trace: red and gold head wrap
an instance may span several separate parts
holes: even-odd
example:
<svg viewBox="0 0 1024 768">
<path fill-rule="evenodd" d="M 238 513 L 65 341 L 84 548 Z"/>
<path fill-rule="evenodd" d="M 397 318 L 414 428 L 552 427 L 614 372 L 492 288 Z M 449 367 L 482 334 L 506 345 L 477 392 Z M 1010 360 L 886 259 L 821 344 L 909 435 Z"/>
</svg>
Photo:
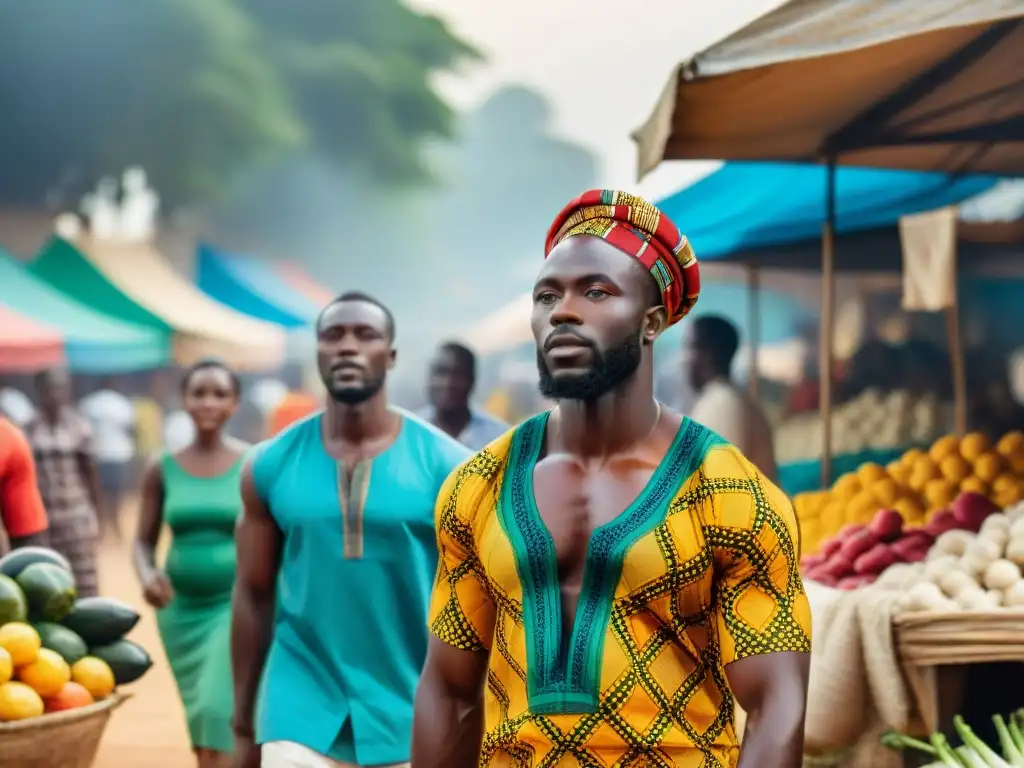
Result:
<svg viewBox="0 0 1024 768">
<path fill-rule="evenodd" d="M 671 325 L 682 319 L 696 303 L 700 289 L 699 269 L 695 255 L 688 241 L 658 208 L 638 196 L 611 190 L 589 190 L 568 203 L 558 215 L 548 231 L 545 247 L 545 259 L 557 245 L 570 237 L 584 235 L 599 237 L 640 262 L 648 269 L 659 287 L 663 302 L 669 313 L 669 321 Z"/>
</svg>

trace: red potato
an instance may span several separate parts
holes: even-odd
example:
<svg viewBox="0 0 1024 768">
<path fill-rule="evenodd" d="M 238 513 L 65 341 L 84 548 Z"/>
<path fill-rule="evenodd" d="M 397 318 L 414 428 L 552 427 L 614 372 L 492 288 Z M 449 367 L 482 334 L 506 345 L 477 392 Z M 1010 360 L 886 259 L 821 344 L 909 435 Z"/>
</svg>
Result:
<svg viewBox="0 0 1024 768">
<path fill-rule="evenodd" d="M 800 562 L 801 569 L 806 571 L 807 570 L 815 568 L 826 563 L 827 559 L 824 555 L 819 553 L 820 554 L 807 555 L 802 558 Z"/>
<path fill-rule="evenodd" d="M 985 496 L 977 493 L 969 492 L 963 492 L 955 500 L 952 507 L 952 514 L 961 528 L 973 532 L 978 532 L 986 518 L 999 510 L 998 506 Z"/>
<path fill-rule="evenodd" d="M 844 541 L 861 531 L 866 529 L 867 526 L 860 524 L 847 524 L 836 533 L 836 538 L 840 539 L 840 541 Z"/>
<path fill-rule="evenodd" d="M 838 552 L 842 545 L 843 541 L 838 535 L 824 542 L 820 547 L 819 554 L 825 558 L 826 560 Z"/>
<path fill-rule="evenodd" d="M 899 512 L 892 509 L 883 509 L 876 514 L 867 528 L 880 542 L 889 542 L 894 541 L 900 538 L 903 532 L 903 519 Z"/>
<path fill-rule="evenodd" d="M 866 528 L 854 533 L 844 541 L 837 556 L 840 556 L 851 564 L 861 555 L 871 549 L 880 542 L 877 537 Z"/>
<path fill-rule="evenodd" d="M 927 534 L 923 532 L 915 532 L 915 533 L 889 545 L 892 553 L 900 561 L 906 563 L 916 563 L 924 560 L 934 543 L 933 539 Z"/>
<path fill-rule="evenodd" d="M 899 561 L 890 548 L 889 544 L 879 543 L 858 557 L 854 564 L 854 572 L 859 575 L 878 575 L 887 568 Z"/>
<path fill-rule="evenodd" d="M 865 574 L 846 577 L 837 582 L 836 587 L 842 590 L 853 590 L 874 583 L 877 577 L 875 574 Z"/>
<path fill-rule="evenodd" d="M 838 582 L 837 578 L 826 572 L 820 570 L 812 580 L 821 585 L 831 587 L 835 587 Z"/>
<path fill-rule="evenodd" d="M 821 566 L 819 573 L 830 577 L 837 580 L 853 573 L 853 561 L 843 556 L 842 553 L 838 553 L 828 560 L 825 565 Z"/>
<path fill-rule="evenodd" d="M 957 530 L 963 528 L 951 510 L 943 509 L 936 513 L 922 529 L 934 538 L 938 538 L 942 534 L 951 530 Z"/>
</svg>

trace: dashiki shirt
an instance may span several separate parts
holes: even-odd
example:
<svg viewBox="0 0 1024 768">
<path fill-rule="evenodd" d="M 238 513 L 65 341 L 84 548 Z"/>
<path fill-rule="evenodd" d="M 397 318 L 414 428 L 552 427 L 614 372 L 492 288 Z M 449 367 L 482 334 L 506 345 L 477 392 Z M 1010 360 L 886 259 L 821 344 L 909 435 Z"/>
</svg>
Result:
<svg viewBox="0 0 1024 768">
<path fill-rule="evenodd" d="M 684 419 L 673 445 L 640 496 L 620 516 L 592 532 L 574 626 L 565 629 L 569 647 L 562 649 L 561 595 L 553 540 L 537 510 L 533 493 L 533 470 L 543 447 L 547 413 L 534 417 L 475 456 L 450 477 L 439 498 L 436 520 L 440 559 L 430 616 L 431 633 L 459 649 L 489 652 L 481 766 L 517 768 L 607 767 L 720 768 L 736 766 L 739 750 L 733 722 L 734 702 L 724 671 L 729 662 L 760 654 L 810 651 L 810 610 L 798 570 L 798 528 L 791 504 L 740 452 L 699 423 Z"/>
</svg>

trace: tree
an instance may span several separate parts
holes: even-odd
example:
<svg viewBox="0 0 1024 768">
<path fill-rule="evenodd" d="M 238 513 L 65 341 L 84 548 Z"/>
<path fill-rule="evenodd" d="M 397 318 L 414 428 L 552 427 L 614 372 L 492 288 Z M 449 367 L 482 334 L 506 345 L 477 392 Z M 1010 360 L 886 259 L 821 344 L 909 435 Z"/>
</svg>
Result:
<svg viewBox="0 0 1024 768">
<path fill-rule="evenodd" d="M 393 180 L 423 176 L 416 148 L 420 137 L 448 135 L 452 114 L 428 84 L 431 74 L 473 53 L 434 18 L 417 15 L 395 0 L 150 0 L 138 3 L 121 0 L 34 0 L 26 3 L 0 3 L 0 96 L 4 117 L 0 122 L 0 199 L 38 205 L 50 194 L 76 195 L 99 178 L 133 164 L 143 165 L 169 206 L 209 199 L 239 170 L 251 169 L 293 150 L 311 150 L 344 164 L 359 159 L 361 168 Z"/>
</svg>

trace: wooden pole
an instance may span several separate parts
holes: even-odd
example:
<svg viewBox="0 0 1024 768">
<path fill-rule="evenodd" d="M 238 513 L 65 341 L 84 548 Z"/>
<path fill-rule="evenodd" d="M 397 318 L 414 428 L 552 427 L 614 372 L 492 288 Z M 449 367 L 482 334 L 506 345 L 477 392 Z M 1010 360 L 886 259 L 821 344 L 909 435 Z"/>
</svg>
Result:
<svg viewBox="0 0 1024 768">
<path fill-rule="evenodd" d="M 749 337 L 747 341 L 750 349 L 750 369 L 748 383 L 750 395 L 755 401 L 759 401 L 759 350 L 761 342 L 760 313 L 760 273 L 758 267 L 751 262 L 746 265 L 747 271 L 748 301 L 748 321 Z"/>
<path fill-rule="evenodd" d="M 954 389 L 955 428 L 957 435 L 962 437 L 967 431 L 967 391 L 964 354 L 960 322 L 958 297 L 954 293 L 954 304 L 945 310 L 947 326 L 947 332 Z"/>
<path fill-rule="evenodd" d="M 826 489 L 831 482 L 832 438 L 832 384 L 834 351 L 835 293 L 834 259 L 835 201 L 835 182 L 836 168 L 834 158 L 829 158 L 827 169 L 826 194 L 826 220 L 823 228 L 822 247 L 821 304 L 821 319 L 819 345 L 819 404 L 822 426 L 821 486 Z"/>
</svg>

